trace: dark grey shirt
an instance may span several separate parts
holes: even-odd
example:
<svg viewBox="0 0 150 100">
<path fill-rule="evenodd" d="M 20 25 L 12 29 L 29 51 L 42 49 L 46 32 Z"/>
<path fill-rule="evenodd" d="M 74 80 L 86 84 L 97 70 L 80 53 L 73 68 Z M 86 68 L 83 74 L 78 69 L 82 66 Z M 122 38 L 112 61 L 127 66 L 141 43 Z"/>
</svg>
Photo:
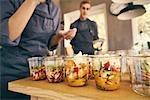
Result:
<svg viewBox="0 0 150 100">
<path fill-rule="evenodd" d="M 29 68 L 27 60 L 29 57 L 38 56 L 44 56 L 48 54 L 48 50 L 52 50 L 56 48 L 58 46 L 51 46 L 51 38 L 59 31 L 60 25 L 60 10 L 51 0 L 47 0 L 47 2 L 39 5 L 36 8 L 27 25 L 23 31 L 20 37 L 14 41 L 13 42 L 9 40 L 8 35 L 9 34 L 8 27 L 8 21 L 11 16 L 12 16 L 25 0 L 0 0 L 1 7 L 0 18 L 0 45 L 2 45 L 2 47 L 0 50 L 2 60 L 1 61 L 1 65 L 2 73 L 1 73 L 5 78 L 7 74 L 10 78 L 9 80 L 13 80 L 13 78 L 11 77 L 15 76 L 16 78 L 20 77 L 24 77 L 29 75 Z M 18 23 L 20 22 L 15 22 Z"/>
<path fill-rule="evenodd" d="M 36 8 L 27 25 L 23 31 L 20 37 L 14 41 L 10 41 L 8 37 L 9 33 L 8 28 L 8 22 L 9 18 L 13 15 L 25 0 L 0 0 L 0 5 L 1 9 L 0 14 L 0 45 L 2 45 L 2 47 L 0 50 L 0 56 L 1 54 L 0 61 L 0 72 L 1 78 L 0 82 L 1 86 L 1 98 L 6 100 L 13 100 L 17 98 L 19 100 L 29 100 L 29 98 L 30 97 L 19 94 L 10 92 L 10 90 L 8 93 L 8 85 L 7 87 L 8 82 L 26 77 L 29 77 L 29 68 L 27 60 L 29 57 L 38 56 L 44 56 L 48 54 L 48 50 L 52 50 L 56 48 L 58 46 L 52 46 L 51 44 L 51 40 L 54 35 L 59 31 L 60 25 L 60 9 L 56 6 L 54 4 L 51 0 L 47 0 L 47 2 L 39 5 Z M 15 22 L 18 23 L 20 22 Z"/>
<path fill-rule="evenodd" d="M 84 20 L 81 20 L 79 19 L 77 20 L 73 23 L 72 23 L 70 27 L 71 29 L 76 28 L 77 28 L 77 33 L 75 37 L 71 40 L 71 44 L 73 48 L 75 54 L 79 53 L 80 50 L 83 54 L 90 54 L 88 55 L 94 54 L 93 41 L 93 40 L 97 40 L 99 38 L 98 35 L 97 26 L 95 22 L 88 19 Z"/>
<path fill-rule="evenodd" d="M 1 14 L 0 21 L 0 29 L 1 27 L 0 34 L 0 41 L 1 39 L 0 45 L 2 45 L 4 49 L 6 47 L 10 49 L 12 48 L 16 48 L 21 49 L 28 54 L 33 56 L 38 55 L 46 55 L 48 49 L 51 50 L 55 49 L 55 47 L 51 47 L 51 46 L 49 43 L 49 42 L 54 35 L 56 34 L 60 27 L 60 10 L 50 1 L 52 0 L 47 0 L 47 2 L 42 4 L 38 5 L 35 10 L 27 25 L 19 38 L 12 42 L 9 40 L 8 35 L 9 34 L 8 27 L 8 20 L 16 11 L 21 5 L 24 1 L 25 0 L 0 0 L 1 6 L 1 11 L 0 16 Z M 18 23 L 20 22 L 15 22 Z"/>
</svg>

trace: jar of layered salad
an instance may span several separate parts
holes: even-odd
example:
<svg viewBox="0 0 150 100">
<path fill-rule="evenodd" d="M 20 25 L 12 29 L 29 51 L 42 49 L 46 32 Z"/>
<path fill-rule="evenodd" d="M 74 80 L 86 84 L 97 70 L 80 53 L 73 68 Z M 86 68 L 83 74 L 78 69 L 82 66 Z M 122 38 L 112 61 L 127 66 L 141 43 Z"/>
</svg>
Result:
<svg viewBox="0 0 150 100">
<path fill-rule="evenodd" d="M 88 76 L 89 69 L 87 68 L 89 68 L 89 64 L 87 60 L 87 57 L 83 56 L 79 56 L 77 57 L 65 57 L 64 65 L 65 69 L 65 73 L 66 81 L 69 86 L 83 86 L 87 84 Z"/>
<path fill-rule="evenodd" d="M 30 75 L 32 79 L 33 80 L 37 80 L 35 81 L 40 80 L 46 79 L 46 68 L 43 63 L 43 57 L 33 57 L 28 59 L 30 71 Z"/>
<path fill-rule="evenodd" d="M 45 57 L 43 61 L 45 66 L 46 66 L 46 74 L 47 78 L 50 83 L 58 83 L 63 81 L 64 80 L 63 73 L 63 67 L 64 69 L 63 65 L 63 61 L 62 57 Z"/>
<path fill-rule="evenodd" d="M 107 90 L 114 90 L 119 89 L 120 85 L 121 65 L 121 57 L 117 56 L 93 56 L 92 59 L 93 59 L 92 63 L 93 67 L 93 72 L 95 80 L 96 86 L 98 89 Z"/>
</svg>

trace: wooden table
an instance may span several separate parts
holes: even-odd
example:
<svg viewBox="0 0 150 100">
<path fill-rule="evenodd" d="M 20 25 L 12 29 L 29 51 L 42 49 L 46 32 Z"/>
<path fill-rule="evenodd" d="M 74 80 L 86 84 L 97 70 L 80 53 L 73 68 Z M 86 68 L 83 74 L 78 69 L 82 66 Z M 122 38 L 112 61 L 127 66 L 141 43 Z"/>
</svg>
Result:
<svg viewBox="0 0 150 100">
<path fill-rule="evenodd" d="M 130 86 L 130 82 L 127 80 L 122 81 L 120 89 L 113 91 L 105 91 L 96 89 L 94 80 L 90 80 L 88 81 L 88 85 L 83 87 L 71 87 L 67 85 L 66 84 L 65 82 L 59 83 L 50 83 L 46 80 L 38 81 L 33 81 L 29 78 L 24 78 L 26 79 L 23 79 L 15 81 L 9 83 L 9 90 L 25 94 L 30 95 L 32 100 L 150 100 L 150 98 L 148 97 L 141 96 L 132 91 L 131 87 Z"/>
</svg>

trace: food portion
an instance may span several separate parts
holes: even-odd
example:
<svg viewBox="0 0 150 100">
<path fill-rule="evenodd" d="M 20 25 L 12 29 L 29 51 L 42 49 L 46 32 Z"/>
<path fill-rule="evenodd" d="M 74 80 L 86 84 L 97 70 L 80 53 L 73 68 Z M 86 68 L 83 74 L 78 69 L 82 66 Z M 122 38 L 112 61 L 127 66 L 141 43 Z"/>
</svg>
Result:
<svg viewBox="0 0 150 100">
<path fill-rule="evenodd" d="M 31 69 L 32 70 L 31 74 L 32 80 L 41 80 L 46 78 L 46 72 L 44 64 L 43 66 L 32 66 Z"/>
<path fill-rule="evenodd" d="M 102 62 L 104 61 L 99 61 L 99 64 L 94 64 L 95 69 L 94 67 L 93 71 L 94 77 L 95 78 L 96 86 L 98 89 L 107 90 L 115 90 L 119 88 L 120 86 L 120 64 L 116 64 L 118 63 L 114 61 L 114 62 L 107 60 L 109 61 Z"/>
<path fill-rule="evenodd" d="M 43 57 L 32 57 L 27 59 L 29 64 L 30 71 L 30 75 L 32 79 L 33 80 L 38 81 L 36 80 L 41 80 L 46 79 L 46 68 L 43 63 L 42 61 Z"/>
<path fill-rule="evenodd" d="M 47 78 L 50 83 L 58 83 L 63 81 L 63 67 L 64 69 L 63 65 L 63 61 L 62 57 L 52 56 L 54 57 L 45 57 L 43 62 L 46 67 L 46 74 Z"/>
<path fill-rule="evenodd" d="M 59 65 L 55 66 L 54 65 L 51 65 L 47 66 L 46 72 L 47 78 L 49 82 L 54 83 L 62 82 L 63 80 L 63 66 Z"/>
<path fill-rule="evenodd" d="M 88 66 L 86 62 L 83 62 L 83 60 L 79 60 L 75 62 L 73 59 L 67 59 L 65 62 L 64 67 L 65 65 L 65 72 L 66 80 L 69 86 L 82 86 L 86 85 L 86 84 L 88 77 Z"/>
<path fill-rule="evenodd" d="M 144 60 L 143 65 L 144 66 L 141 73 L 142 73 L 142 78 L 141 78 L 144 83 L 150 86 L 150 61 Z"/>
<path fill-rule="evenodd" d="M 89 68 L 88 73 L 88 79 L 94 79 L 93 73 L 92 70 L 92 63 L 90 62 L 88 62 L 88 70 Z"/>
</svg>

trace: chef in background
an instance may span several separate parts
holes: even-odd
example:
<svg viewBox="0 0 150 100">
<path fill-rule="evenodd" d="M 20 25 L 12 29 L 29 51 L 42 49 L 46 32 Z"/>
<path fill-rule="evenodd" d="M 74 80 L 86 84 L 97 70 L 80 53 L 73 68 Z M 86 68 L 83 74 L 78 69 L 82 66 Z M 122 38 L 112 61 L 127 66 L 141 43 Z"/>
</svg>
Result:
<svg viewBox="0 0 150 100">
<path fill-rule="evenodd" d="M 78 54 L 81 50 L 82 54 L 86 54 L 93 55 L 94 53 L 93 41 L 96 40 L 98 40 L 99 39 L 98 34 L 97 26 L 96 22 L 92 21 L 89 18 L 88 20 L 88 16 L 91 6 L 90 1 L 88 0 L 83 0 L 80 4 L 80 15 L 79 19 L 78 19 L 73 23 L 71 24 L 70 29 L 77 28 L 77 32 L 75 36 L 71 41 L 70 43 L 72 46 L 74 53 L 77 54 Z"/>
</svg>

